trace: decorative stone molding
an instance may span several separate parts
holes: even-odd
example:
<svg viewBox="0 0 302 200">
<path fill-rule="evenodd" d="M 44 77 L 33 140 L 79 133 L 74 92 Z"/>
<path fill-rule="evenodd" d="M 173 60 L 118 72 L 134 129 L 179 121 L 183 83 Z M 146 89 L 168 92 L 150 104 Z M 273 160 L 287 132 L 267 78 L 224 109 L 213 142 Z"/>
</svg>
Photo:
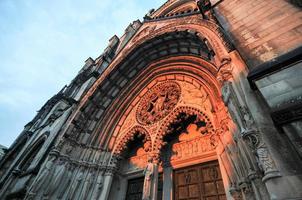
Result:
<svg viewBox="0 0 302 200">
<path fill-rule="evenodd" d="M 90 145 L 78 142 L 78 141 L 73 138 L 68 137 L 68 135 L 63 135 L 65 136 L 64 139 L 62 139 L 59 143 L 57 147 L 59 148 L 57 149 L 62 149 L 64 145 L 65 146 L 76 147 L 76 146 L 82 148 L 84 150 L 92 150 L 101 151 L 104 149 L 97 146 Z"/>
<path fill-rule="evenodd" d="M 105 176 L 114 176 L 114 175 L 118 169 L 116 166 L 107 166 L 105 170 Z"/>
<path fill-rule="evenodd" d="M 88 162 L 80 160 L 73 159 L 68 155 L 57 152 L 56 151 L 57 161 L 57 162 L 61 164 L 64 163 L 72 165 L 75 167 L 83 167 L 88 169 L 103 170 L 107 165 L 102 163 L 100 164 L 96 162 Z M 50 155 L 52 155 L 51 152 Z"/>
<path fill-rule="evenodd" d="M 242 133 L 242 136 L 247 143 L 250 147 L 256 154 L 259 164 L 259 168 L 263 171 L 264 175 L 262 179 L 264 182 L 269 179 L 274 178 L 282 176 L 281 175 L 279 171 L 276 167 L 275 163 L 271 156 L 267 147 L 263 141 L 263 140 L 260 133 L 254 130 L 247 130 Z"/>
<path fill-rule="evenodd" d="M 151 137 L 147 130 L 144 128 L 140 126 L 136 126 L 132 128 L 127 133 L 123 135 L 121 139 L 119 140 L 113 151 L 113 155 L 120 155 L 126 147 L 127 142 L 134 139 L 135 134 L 137 134 L 141 136 L 143 135 L 145 136 L 144 141 L 145 142 L 151 142 Z M 147 151 L 151 150 L 152 149 L 148 149 Z"/>
<path fill-rule="evenodd" d="M 165 118 L 156 135 L 153 147 L 154 161 L 160 162 L 159 161 L 159 156 L 160 150 L 164 144 L 163 139 L 163 137 L 167 134 L 171 134 L 169 133 L 173 130 L 170 130 L 169 125 L 173 123 L 177 123 L 179 119 L 178 118 L 179 114 L 184 113 L 188 115 L 196 115 L 196 120 L 201 121 L 202 121 L 206 124 L 205 133 L 210 135 L 214 133 L 214 129 L 212 124 L 209 118 L 206 114 L 195 108 L 190 107 L 186 106 L 180 106 L 182 107 L 177 107 L 174 111 Z"/>
<path fill-rule="evenodd" d="M 150 34 L 152 34 L 152 32 L 156 29 L 156 25 L 152 25 L 154 26 L 148 26 L 146 27 L 135 35 L 135 37 L 131 40 L 134 42 L 136 42 L 138 39 Z"/>
<path fill-rule="evenodd" d="M 249 146 L 256 154 L 258 161 L 259 168 L 263 171 L 264 175 L 262 179 L 264 182 L 269 179 L 277 177 L 280 177 L 281 175 L 279 171 L 276 167 L 275 163 L 271 156 L 267 147 L 262 137 L 260 132 L 258 131 L 257 126 L 250 112 L 247 107 L 241 105 L 240 110 L 242 114 L 242 120 L 245 127 L 241 134 L 243 138 L 247 143 Z"/>
<path fill-rule="evenodd" d="M 221 60 L 221 64 L 218 70 L 217 76 L 217 80 L 219 81 L 222 86 L 223 84 L 223 83 L 229 80 L 233 77 L 232 73 L 233 67 L 231 63 L 231 58 L 227 57 L 226 57 Z"/>
<path fill-rule="evenodd" d="M 229 191 L 230 193 L 234 199 L 235 200 L 243 200 L 243 196 L 240 190 L 236 188 L 233 186 L 229 189 Z"/>
</svg>

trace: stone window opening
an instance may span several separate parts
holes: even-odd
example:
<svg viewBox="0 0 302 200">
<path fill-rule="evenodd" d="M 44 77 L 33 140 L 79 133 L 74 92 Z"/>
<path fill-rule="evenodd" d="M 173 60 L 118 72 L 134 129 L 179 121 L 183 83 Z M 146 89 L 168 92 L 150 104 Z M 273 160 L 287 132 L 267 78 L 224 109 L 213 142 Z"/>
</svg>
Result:
<svg viewBox="0 0 302 200">
<path fill-rule="evenodd" d="M 24 161 L 21 161 L 18 168 L 23 173 L 27 173 L 30 169 L 30 167 L 33 163 L 34 159 L 35 159 L 42 148 L 45 142 L 46 138 L 44 137 L 38 141 L 25 156 L 23 160 Z"/>
</svg>

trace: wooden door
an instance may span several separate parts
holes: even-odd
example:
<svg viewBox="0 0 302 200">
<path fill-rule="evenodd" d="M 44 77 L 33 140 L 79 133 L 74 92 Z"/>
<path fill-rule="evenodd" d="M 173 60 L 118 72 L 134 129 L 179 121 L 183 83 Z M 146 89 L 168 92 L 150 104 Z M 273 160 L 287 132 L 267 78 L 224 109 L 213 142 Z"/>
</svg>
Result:
<svg viewBox="0 0 302 200">
<path fill-rule="evenodd" d="M 174 172 L 174 196 L 175 200 L 225 200 L 226 198 L 218 163 L 219 162 L 215 161 L 185 168 L 176 170 Z"/>
<path fill-rule="evenodd" d="M 141 200 L 142 198 L 143 187 L 144 181 L 144 177 L 142 177 L 140 178 L 132 179 L 128 181 L 128 186 L 127 191 L 126 200 Z"/>
<path fill-rule="evenodd" d="M 142 200 L 143 187 L 144 181 L 144 177 L 139 177 L 141 178 L 132 179 L 128 181 L 128 185 L 126 197 L 126 200 Z M 162 200 L 163 188 L 163 181 L 162 174 L 159 174 L 158 183 L 158 185 L 157 200 Z"/>
</svg>

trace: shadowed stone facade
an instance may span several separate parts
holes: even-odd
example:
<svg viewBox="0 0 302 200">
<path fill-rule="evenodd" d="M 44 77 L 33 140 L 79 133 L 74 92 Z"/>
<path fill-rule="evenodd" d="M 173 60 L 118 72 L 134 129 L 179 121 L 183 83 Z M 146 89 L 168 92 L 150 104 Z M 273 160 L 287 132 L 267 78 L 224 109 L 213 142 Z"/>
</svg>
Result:
<svg viewBox="0 0 302 200">
<path fill-rule="evenodd" d="M 76 77 L 44 105 L 33 120 L 27 124 L 20 135 L 11 146 L 0 163 L 0 199 L 62 199 L 125 200 L 142 199 L 146 200 L 195 199 L 245 199 L 249 200 L 280 199 L 302 199 L 302 134 L 302 81 L 302 68 L 301 1 L 270 0 L 266 1 L 232 0 L 213 1 L 169 0 L 159 8 L 146 14 L 143 22 L 137 20 L 130 24 L 122 37 L 113 36 L 104 52 L 96 59 L 88 58 Z"/>
<path fill-rule="evenodd" d="M 3 156 L 4 156 L 7 149 L 7 148 L 2 145 L 0 145 L 0 160 L 1 160 Z"/>
</svg>

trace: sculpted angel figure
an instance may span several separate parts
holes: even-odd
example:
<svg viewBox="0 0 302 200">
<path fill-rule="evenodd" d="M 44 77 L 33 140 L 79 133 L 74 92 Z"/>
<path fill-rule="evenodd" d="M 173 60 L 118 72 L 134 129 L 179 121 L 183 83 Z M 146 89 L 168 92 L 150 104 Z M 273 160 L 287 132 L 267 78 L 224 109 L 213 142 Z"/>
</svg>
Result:
<svg viewBox="0 0 302 200">
<path fill-rule="evenodd" d="M 154 166 L 152 162 L 153 161 L 152 158 L 149 158 L 148 161 L 148 163 L 143 173 L 144 173 L 145 176 L 143 190 L 143 196 L 142 200 L 149 200 L 151 199 L 151 195 L 152 183 L 154 171 Z"/>
<path fill-rule="evenodd" d="M 156 95 L 152 98 L 151 99 L 149 106 L 148 111 L 153 115 L 163 110 L 164 108 L 164 103 L 167 97 L 167 92 L 164 92 L 164 93 L 157 95 Z"/>
</svg>

